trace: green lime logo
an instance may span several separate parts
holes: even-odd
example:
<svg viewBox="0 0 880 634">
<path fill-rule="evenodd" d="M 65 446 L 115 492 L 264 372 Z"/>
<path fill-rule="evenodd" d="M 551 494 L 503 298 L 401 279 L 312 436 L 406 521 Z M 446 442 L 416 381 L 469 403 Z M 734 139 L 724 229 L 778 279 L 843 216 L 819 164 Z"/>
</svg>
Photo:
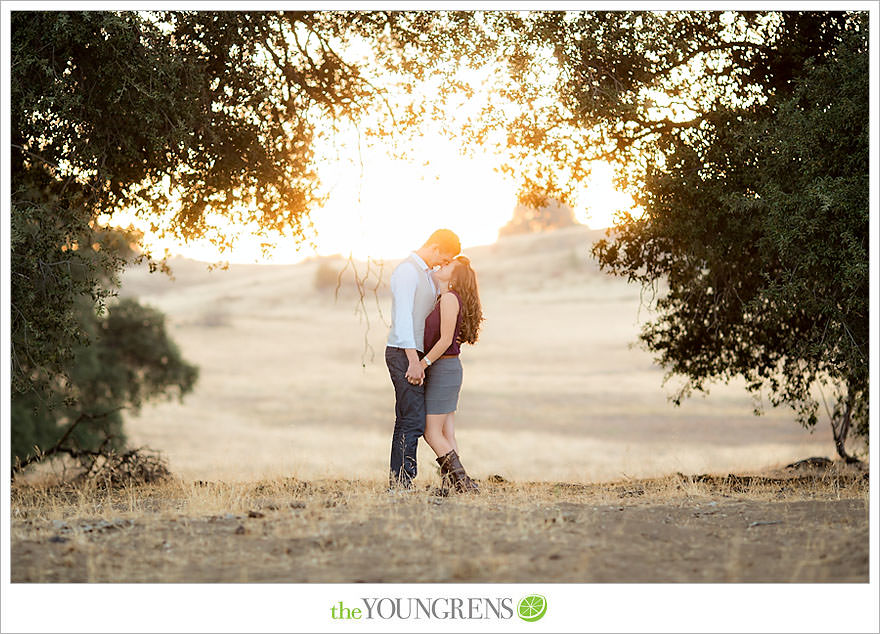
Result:
<svg viewBox="0 0 880 634">
<path fill-rule="evenodd" d="M 544 596 L 538 595 L 530 595 L 523 598 L 518 605 L 518 615 L 523 621 L 530 622 L 534 622 L 539 620 L 545 615 L 547 608 L 547 602 Z"/>
</svg>

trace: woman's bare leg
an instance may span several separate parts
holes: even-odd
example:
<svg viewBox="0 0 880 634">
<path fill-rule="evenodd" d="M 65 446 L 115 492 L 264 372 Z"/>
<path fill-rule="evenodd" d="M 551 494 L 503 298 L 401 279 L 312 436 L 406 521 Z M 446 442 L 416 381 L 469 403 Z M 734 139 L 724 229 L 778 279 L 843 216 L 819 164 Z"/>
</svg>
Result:
<svg viewBox="0 0 880 634">
<path fill-rule="evenodd" d="M 461 493 L 479 493 L 479 487 L 475 481 L 468 476 L 458 456 L 458 449 L 454 429 L 454 411 L 443 416 L 442 434 L 446 442 L 455 452 L 455 460 L 450 466 L 450 481 L 455 490 Z"/>
<path fill-rule="evenodd" d="M 458 453 L 457 443 L 455 438 L 454 423 L 454 411 L 445 415 L 445 419 L 443 423 L 442 430 L 443 435 L 448 443 L 451 445 L 451 449 L 456 451 Z"/>
<path fill-rule="evenodd" d="M 454 449 L 454 445 L 449 443 L 444 433 L 444 425 L 449 414 L 441 414 L 439 415 L 427 415 L 424 436 L 426 441 L 438 457 L 442 457 Z"/>
</svg>

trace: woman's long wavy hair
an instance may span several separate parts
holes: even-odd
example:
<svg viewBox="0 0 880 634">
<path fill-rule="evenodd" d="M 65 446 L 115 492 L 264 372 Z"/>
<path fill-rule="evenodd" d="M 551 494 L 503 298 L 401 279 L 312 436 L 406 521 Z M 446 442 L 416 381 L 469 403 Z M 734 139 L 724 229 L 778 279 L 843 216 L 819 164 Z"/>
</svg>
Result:
<svg viewBox="0 0 880 634">
<path fill-rule="evenodd" d="M 476 274 L 470 264 L 470 260 L 466 256 L 460 255 L 454 259 L 455 265 L 449 283 L 450 289 L 456 291 L 461 298 L 461 305 L 462 316 L 459 337 L 459 342 L 472 344 L 476 343 L 483 318 Z"/>
</svg>

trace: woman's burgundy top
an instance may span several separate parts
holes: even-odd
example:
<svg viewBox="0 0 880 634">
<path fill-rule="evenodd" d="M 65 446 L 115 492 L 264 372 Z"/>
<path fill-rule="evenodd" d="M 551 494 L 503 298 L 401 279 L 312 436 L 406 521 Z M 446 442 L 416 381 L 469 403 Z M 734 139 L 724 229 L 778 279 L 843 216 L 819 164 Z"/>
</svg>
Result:
<svg viewBox="0 0 880 634">
<path fill-rule="evenodd" d="M 434 308 L 425 321 L 424 339 L 425 353 L 428 353 L 440 339 L 440 301 L 438 300 Z M 459 308 L 452 343 L 442 356 L 449 355 L 460 355 L 460 345 L 459 338 L 462 315 L 462 302 L 460 296 L 453 290 L 449 290 L 456 298 L 459 304 Z"/>
</svg>

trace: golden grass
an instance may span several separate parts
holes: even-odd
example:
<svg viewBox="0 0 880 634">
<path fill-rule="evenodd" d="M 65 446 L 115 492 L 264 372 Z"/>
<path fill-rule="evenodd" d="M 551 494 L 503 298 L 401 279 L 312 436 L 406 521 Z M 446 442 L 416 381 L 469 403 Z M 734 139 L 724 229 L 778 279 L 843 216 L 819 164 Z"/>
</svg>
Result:
<svg viewBox="0 0 880 634">
<path fill-rule="evenodd" d="M 438 496 L 439 478 L 433 473 L 429 482 L 402 496 L 389 495 L 385 481 L 365 479 L 354 480 L 338 479 L 305 480 L 288 477 L 278 477 L 252 481 L 187 481 L 175 476 L 157 484 L 138 484 L 109 490 L 92 481 L 77 484 L 63 483 L 49 476 L 13 483 L 10 510 L 14 519 L 58 519 L 88 515 L 104 519 L 153 514 L 162 516 L 227 512 L 240 513 L 297 502 L 310 506 L 334 506 L 341 504 L 352 510 L 394 504 L 401 500 L 421 503 L 434 500 L 478 506 L 502 503 L 509 508 L 531 507 L 546 503 L 616 504 L 621 505 L 690 503 L 695 500 L 727 498 L 744 500 L 783 501 L 860 499 L 867 505 L 869 492 L 866 466 L 835 463 L 829 469 L 807 468 L 803 470 L 775 469 L 753 474 L 672 474 L 657 478 L 627 478 L 601 483 L 542 482 L 511 482 L 495 476 L 482 481 L 482 494 L 474 496 L 458 495 Z"/>
</svg>

